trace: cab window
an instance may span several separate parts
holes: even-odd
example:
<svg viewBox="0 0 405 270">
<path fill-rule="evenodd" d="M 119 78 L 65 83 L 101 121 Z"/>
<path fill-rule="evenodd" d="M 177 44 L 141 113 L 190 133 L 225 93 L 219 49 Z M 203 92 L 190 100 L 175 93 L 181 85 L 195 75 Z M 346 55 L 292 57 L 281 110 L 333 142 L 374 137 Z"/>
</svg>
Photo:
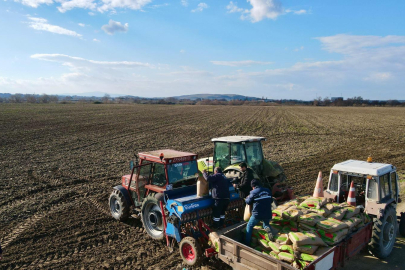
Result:
<svg viewBox="0 0 405 270">
<path fill-rule="evenodd" d="M 378 188 L 377 181 L 374 179 L 370 179 L 369 181 L 367 194 L 367 198 L 369 199 L 376 200 L 378 199 L 377 192 Z"/>
<path fill-rule="evenodd" d="M 389 174 L 384 174 L 386 175 L 380 176 L 380 185 L 381 191 L 380 189 L 381 195 L 381 199 L 383 199 L 390 195 L 389 182 Z"/>
<path fill-rule="evenodd" d="M 166 183 L 166 178 L 165 174 L 164 165 L 159 163 L 154 163 L 153 166 L 153 170 L 152 185 L 160 186 L 164 186 Z"/>
<path fill-rule="evenodd" d="M 397 190 L 396 179 L 397 175 L 396 172 L 392 172 L 390 175 L 391 181 L 391 188 L 392 192 L 391 197 L 396 200 L 397 198 Z"/>
<path fill-rule="evenodd" d="M 329 190 L 330 189 L 332 191 L 337 192 L 338 190 L 338 174 L 336 174 L 332 173 L 330 180 Z"/>
<path fill-rule="evenodd" d="M 263 158 L 261 146 L 261 142 L 248 142 L 245 144 L 246 148 L 247 162 L 250 166 L 255 167 L 253 166 L 261 165 L 263 161 Z"/>
<path fill-rule="evenodd" d="M 242 144 L 238 143 L 237 144 L 233 143 L 231 145 L 231 164 L 239 163 L 242 162 L 246 161 L 245 152 Z"/>
<path fill-rule="evenodd" d="M 215 145 L 215 149 L 214 158 L 215 166 L 218 166 L 222 168 L 223 169 L 230 165 L 230 144 L 222 142 L 216 142 Z"/>
</svg>

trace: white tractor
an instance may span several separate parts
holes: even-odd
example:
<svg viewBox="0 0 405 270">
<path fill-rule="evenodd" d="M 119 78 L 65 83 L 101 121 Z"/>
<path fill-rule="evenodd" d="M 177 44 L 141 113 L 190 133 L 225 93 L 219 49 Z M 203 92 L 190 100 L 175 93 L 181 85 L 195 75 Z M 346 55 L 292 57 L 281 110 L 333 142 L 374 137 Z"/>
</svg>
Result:
<svg viewBox="0 0 405 270">
<path fill-rule="evenodd" d="M 397 205 L 401 201 L 399 197 L 399 181 L 395 166 L 390 164 L 378 163 L 373 163 L 370 156 L 367 161 L 349 160 L 335 164 L 331 170 L 328 186 L 325 192 L 325 197 L 334 199 L 337 202 L 343 202 L 347 200 L 351 182 L 353 182 L 356 190 L 356 202 L 358 207 L 364 207 L 364 211 L 372 218 L 374 223 L 371 240 L 369 244 L 369 249 L 377 258 L 386 258 L 392 251 L 395 241 L 398 228 L 401 234 L 405 236 L 405 212 L 398 215 L 396 211 Z M 400 224 L 398 227 L 398 220 L 400 220 Z"/>
</svg>

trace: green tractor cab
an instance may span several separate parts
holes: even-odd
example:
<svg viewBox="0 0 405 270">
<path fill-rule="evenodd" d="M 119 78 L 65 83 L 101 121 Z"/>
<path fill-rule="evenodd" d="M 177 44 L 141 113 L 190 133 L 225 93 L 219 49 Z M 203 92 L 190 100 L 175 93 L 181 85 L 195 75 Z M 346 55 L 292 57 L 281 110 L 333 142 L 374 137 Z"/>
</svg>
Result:
<svg viewBox="0 0 405 270">
<path fill-rule="evenodd" d="M 285 182 L 286 178 L 283 168 L 276 162 L 264 159 L 262 147 L 262 141 L 267 140 L 263 137 L 251 136 L 227 136 L 225 137 L 214 138 L 210 141 L 214 142 L 214 153 L 213 157 L 203 158 L 198 160 L 198 168 L 200 171 L 205 170 L 212 174 L 214 167 L 221 167 L 223 170 L 226 177 L 231 179 L 240 177 L 242 172 L 239 166 L 240 163 L 245 162 L 254 172 L 254 177 L 260 180 L 264 186 L 272 189 L 274 197 L 279 201 L 290 199 L 294 196 L 291 188 L 286 188 Z"/>
</svg>

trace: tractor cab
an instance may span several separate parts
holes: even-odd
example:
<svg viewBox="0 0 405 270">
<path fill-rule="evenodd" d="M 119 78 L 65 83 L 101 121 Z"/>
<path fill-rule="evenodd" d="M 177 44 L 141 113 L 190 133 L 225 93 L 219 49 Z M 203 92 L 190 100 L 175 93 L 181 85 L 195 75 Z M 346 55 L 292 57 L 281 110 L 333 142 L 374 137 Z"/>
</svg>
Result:
<svg viewBox="0 0 405 270">
<path fill-rule="evenodd" d="M 262 148 L 261 141 L 265 141 L 265 137 L 245 136 L 228 136 L 226 137 L 215 138 L 211 140 L 214 142 L 214 150 L 213 163 L 218 166 L 224 169 L 231 165 L 235 164 L 239 164 L 242 162 L 246 163 L 260 176 L 263 169 L 263 160 L 264 160 Z"/>
<path fill-rule="evenodd" d="M 396 167 L 390 164 L 377 163 L 355 160 L 348 160 L 334 165 L 331 171 L 327 190 L 325 196 L 335 199 L 338 202 L 343 202 L 347 200 L 351 182 L 353 182 L 356 190 L 356 204 L 364 206 L 367 212 L 376 214 L 377 215 L 379 207 L 377 205 L 393 203 L 398 203 L 398 185 Z"/>
<path fill-rule="evenodd" d="M 161 193 L 166 190 L 167 186 L 171 186 L 168 188 L 175 188 L 184 185 L 192 185 L 196 183 L 197 163 L 197 155 L 192 153 L 184 152 L 168 149 L 164 149 L 147 152 L 142 152 L 138 154 L 139 159 L 138 166 L 133 167 L 132 180 L 129 189 L 134 200 L 135 205 L 141 205 L 143 200 L 150 192 Z M 122 177 L 122 186 L 127 189 L 129 184 L 131 175 L 126 175 Z"/>
<path fill-rule="evenodd" d="M 399 226 L 401 234 L 405 235 L 405 213 L 397 214 L 397 204 L 401 201 L 399 197 L 399 182 L 395 166 L 390 164 L 378 163 L 373 163 L 370 156 L 367 161 L 349 160 L 336 164 L 331 169 L 328 187 L 324 194 L 325 198 L 330 198 L 339 203 L 345 202 L 348 197 L 352 181 L 356 194 L 356 205 L 364 210 L 374 220 L 373 229 L 373 235 L 369 247 L 372 253 L 379 258 L 386 258 L 392 251 L 395 241 L 399 220 L 401 225 Z"/>
<path fill-rule="evenodd" d="M 271 189 L 274 197 L 278 203 L 295 198 L 292 188 L 286 185 L 286 177 L 282 168 L 277 162 L 265 159 L 263 154 L 262 141 L 267 140 L 263 137 L 253 136 L 227 136 L 225 137 L 213 138 L 211 142 L 214 142 L 214 153 L 212 157 L 198 159 L 198 167 L 200 171 L 205 170 L 212 173 L 215 167 L 221 167 L 226 177 L 235 181 L 241 177 L 242 173 L 240 166 L 239 168 L 240 163 L 244 162 L 253 170 L 255 179 L 260 179 L 263 186 Z"/>
</svg>

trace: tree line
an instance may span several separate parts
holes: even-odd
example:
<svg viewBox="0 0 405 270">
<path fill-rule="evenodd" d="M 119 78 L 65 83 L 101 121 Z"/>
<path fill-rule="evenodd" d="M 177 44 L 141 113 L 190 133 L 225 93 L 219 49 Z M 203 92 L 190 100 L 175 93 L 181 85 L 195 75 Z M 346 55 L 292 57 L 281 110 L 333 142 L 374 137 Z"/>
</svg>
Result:
<svg viewBox="0 0 405 270">
<path fill-rule="evenodd" d="M 138 104 L 155 104 L 178 105 L 219 105 L 242 106 L 270 106 L 293 105 L 316 106 L 401 106 L 405 106 L 405 101 L 391 100 L 372 100 L 364 99 L 360 96 L 356 96 L 345 100 L 342 98 L 335 98 L 331 99 L 327 97 L 324 98 L 320 97 L 310 101 L 306 101 L 293 99 L 269 99 L 265 98 L 253 100 L 243 99 L 228 100 L 224 99 L 197 99 L 193 100 L 187 99 L 177 99 L 172 97 L 166 98 L 148 98 L 134 97 L 130 96 L 113 98 L 108 95 L 102 97 L 66 96 L 50 95 L 44 94 L 40 95 L 26 94 L 0 94 L 0 103 L 84 103 L 107 104 L 129 104 L 133 103 Z"/>
</svg>

